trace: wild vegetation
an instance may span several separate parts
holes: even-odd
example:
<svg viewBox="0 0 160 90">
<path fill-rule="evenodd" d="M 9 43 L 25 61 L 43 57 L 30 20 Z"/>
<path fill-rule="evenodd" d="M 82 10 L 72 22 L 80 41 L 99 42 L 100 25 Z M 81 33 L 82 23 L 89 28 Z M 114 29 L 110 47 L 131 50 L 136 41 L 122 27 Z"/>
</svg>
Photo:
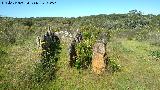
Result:
<svg viewBox="0 0 160 90">
<path fill-rule="evenodd" d="M 160 88 L 159 83 L 160 85 L 160 39 L 160 15 L 151 15 L 153 14 L 144 15 L 139 11 L 135 10 L 131 10 L 126 14 L 115 14 L 105 15 L 105 14 L 80 17 L 74 18 L 52 17 L 20 18 L 4 17 L 0 16 L 0 89 L 3 90 L 10 89 L 8 90 L 25 89 L 45 89 L 60 89 L 64 90 L 77 89 L 87 89 L 91 90 L 104 89 L 116 89 L 120 90 L 129 89 L 153 89 L 157 90 Z M 49 26 L 51 26 L 51 31 L 55 32 L 60 31 L 66 31 L 74 34 L 78 28 L 82 32 L 83 36 L 83 41 L 76 45 L 77 53 L 78 53 L 77 58 L 75 65 L 76 68 L 69 67 L 69 63 L 68 48 L 70 44 L 68 38 L 62 38 L 60 43 L 52 46 L 47 51 L 37 48 L 36 41 L 37 36 L 41 36 L 45 34 Z M 108 45 L 106 47 L 108 59 L 107 65 L 106 72 L 101 75 L 95 75 L 92 71 L 90 65 L 92 58 L 92 47 L 96 40 L 102 40 Z M 81 69 L 81 67 L 88 67 L 85 69 Z M 54 51 L 58 52 L 56 55 Z M 52 73 L 56 71 L 56 73 Z"/>
</svg>

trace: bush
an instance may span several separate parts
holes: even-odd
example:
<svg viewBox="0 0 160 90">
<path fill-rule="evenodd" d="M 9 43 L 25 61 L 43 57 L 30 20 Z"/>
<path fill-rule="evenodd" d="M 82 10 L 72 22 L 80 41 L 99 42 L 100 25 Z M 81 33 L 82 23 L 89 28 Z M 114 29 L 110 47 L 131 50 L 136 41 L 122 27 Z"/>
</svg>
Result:
<svg viewBox="0 0 160 90">
<path fill-rule="evenodd" d="M 0 42 L 1 44 L 5 44 L 6 45 L 15 43 L 16 39 L 16 32 L 13 27 L 13 21 L 6 21 L 1 23 L 0 24 Z"/>
<path fill-rule="evenodd" d="M 160 51 L 158 50 L 154 51 L 152 51 L 150 52 L 152 56 L 157 57 L 155 58 L 160 58 Z"/>
<path fill-rule="evenodd" d="M 32 78 L 34 82 L 40 83 L 39 84 L 48 82 L 54 79 L 55 78 L 55 74 L 57 70 L 57 62 L 59 58 L 59 54 L 61 49 L 60 46 L 60 41 L 58 37 L 53 35 L 52 33 L 51 36 L 47 36 L 47 39 L 44 38 L 44 40 L 42 40 L 42 50 L 40 63 L 38 63 L 35 69 L 35 73 Z"/>
<path fill-rule="evenodd" d="M 88 66 L 90 66 L 92 58 L 92 48 L 89 42 L 90 41 L 84 40 L 86 41 L 83 41 L 79 43 L 76 45 L 77 55 L 76 59 L 75 66 L 77 69 L 84 68 L 88 68 Z"/>
<path fill-rule="evenodd" d="M 107 64 L 108 64 L 107 69 L 111 72 L 119 71 L 121 66 L 118 64 L 117 64 L 115 60 L 111 58 L 109 58 Z"/>
<path fill-rule="evenodd" d="M 82 34 L 83 40 L 79 43 L 77 43 L 75 47 L 77 55 L 75 65 L 74 66 L 78 69 L 85 69 L 89 67 L 91 63 L 92 57 L 92 46 L 95 41 L 95 35 L 93 34 L 96 34 L 91 32 L 91 31 L 84 31 Z M 89 29 L 90 28 L 86 29 L 89 30 Z"/>
<path fill-rule="evenodd" d="M 87 68 L 91 65 L 93 50 L 92 52 L 92 48 L 94 44 L 97 40 L 99 40 L 103 41 L 103 43 L 107 44 L 107 42 L 109 42 L 111 36 L 110 31 L 107 31 L 106 29 L 106 31 L 102 29 L 100 29 L 89 27 L 85 27 L 85 32 L 84 30 L 82 34 L 83 36 L 83 40 L 79 43 L 77 43 L 75 47 L 76 47 L 76 52 L 77 56 L 76 58 L 75 67 L 78 69 L 83 68 L 81 69 L 86 68 Z M 92 31 L 90 30 L 93 29 Z"/>
<path fill-rule="evenodd" d="M 28 26 L 29 28 L 30 29 L 33 24 L 34 26 L 34 22 L 31 20 L 25 20 L 23 23 L 24 26 Z"/>
</svg>

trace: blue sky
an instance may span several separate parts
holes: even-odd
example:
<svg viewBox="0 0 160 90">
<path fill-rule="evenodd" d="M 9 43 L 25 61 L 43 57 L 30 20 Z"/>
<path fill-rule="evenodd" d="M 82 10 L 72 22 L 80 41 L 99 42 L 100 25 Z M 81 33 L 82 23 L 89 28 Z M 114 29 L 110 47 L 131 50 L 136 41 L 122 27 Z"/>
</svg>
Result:
<svg viewBox="0 0 160 90">
<path fill-rule="evenodd" d="M 2 2 L 5 2 L 10 0 L 1 0 L 0 0 L 0 15 L 6 16 L 19 17 L 72 17 L 85 16 L 101 14 L 105 14 L 120 13 L 127 13 L 131 10 L 136 9 L 139 11 L 142 11 L 143 14 L 160 14 L 160 0 L 11 0 L 10 1 L 15 2 L 22 1 L 26 3 L 29 2 L 34 2 L 36 1 L 40 3 L 52 2 L 56 2 L 56 3 L 52 5 L 48 4 L 40 5 L 42 4 L 34 5 L 31 4 L 27 5 L 26 4 L 20 5 L 16 5 L 10 4 L 12 5 L 2 4 Z"/>
</svg>

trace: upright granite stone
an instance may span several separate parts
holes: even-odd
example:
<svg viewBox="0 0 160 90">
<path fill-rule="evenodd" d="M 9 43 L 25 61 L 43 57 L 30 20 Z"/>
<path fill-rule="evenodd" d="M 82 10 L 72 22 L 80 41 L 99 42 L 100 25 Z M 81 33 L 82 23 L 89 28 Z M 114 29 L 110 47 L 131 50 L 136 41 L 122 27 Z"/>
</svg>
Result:
<svg viewBox="0 0 160 90">
<path fill-rule="evenodd" d="M 37 36 L 36 43 L 37 43 L 37 47 L 42 49 L 45 50 L 49 49 L 50 47 L 56 45 L 56 44 L 60 44 L 60 40 L 58 36 L 53 32 L 49 29 L 51 29 L 50 26 L 48 30 L 44 35 L 40 36 Z"/>
<path fill-rule="evenodd" d="M 106 61 L 105 60 L 107 59 L 106 54 L 106 44 L 105 44 L 102 42 L 96 42 L 93 47 L 93 51 L 92 62 L 92 69 L 94 73 L 98 74 L 102 74 L 105 70 L 106 65 Z"/>
<path fill-rule="evenodd" d="M 82 34 L 83 33 L 79 32 L 75 35 L 75 37 L 71 43 L 69 47 L 69 63 L 70 67 L 73 67 L 75 64 L 77 55 L 76 50 L 76 44 L 80 43 L 81 42 L 83 38 L 82 39 Z"/>
<path fill-rule="evenodd" d="M 76 61 L 77 53 L 76 55 L 76 50 L 75 45 L 76 47 L 76 42 L 77 41 L 73 40 L 70 45 L 69 50 L 69 63 L 70 67 L 73 67 Z"/>
</svg>

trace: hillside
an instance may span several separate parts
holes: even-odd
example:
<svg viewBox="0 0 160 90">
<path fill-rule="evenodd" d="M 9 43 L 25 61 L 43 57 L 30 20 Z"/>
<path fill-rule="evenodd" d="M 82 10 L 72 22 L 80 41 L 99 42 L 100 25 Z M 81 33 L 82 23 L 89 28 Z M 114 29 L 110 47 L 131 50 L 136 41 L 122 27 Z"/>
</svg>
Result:
<svg viewBox="0 0 160 90">
<path fill-rule="evenodd" d="M 157 90 L 160 88 L 160 39 L 160 15 L 144 15 L 139 11 L 133 10 L 126 14 L 116 14 L 106 15 L 104 14 L 73 18 L 53 17 L 22 18 L 0 17 L 0 89 L 3 90 L 24 90 L 33 89 L 52 90 L 56 89 L 65 90 L 79 89 L 96 90 L 106 90 L 110 89 L 117 90 L 123 90 L 127 89 L 132 90 L 138 89 Z M 92 49 L 97 40 L 100 40 L 103 39 L 107 41 L 106 49 L 108 60 L 107 67 L 105 70 L 105 72 L 99 75 L 95 74 L 92 70 L 91 63 L 93 53 Z M 46 53 L 45 50 L 38 48 L 37 41 L 36 41 L 38 36 L 41 37 L 47 32 L 49 27 L 52 32 L 56 32 L 60 40 L 58 46 L 52 44 L 49 50 L 51 54 L 47 54 Z M 81 31 L 83 36 L 84 42 L 82 42 L 76 46 L 78 56 L 74 67 L 69 67 L 69 48 L 75 36 L 76 36 L 77 30 Z M 81 67 L 83 62 L 87 62 L 87 68 Z M 84 59 L 84 61 L 76 62 L 78 61 Z M 86 51 L 85 55 L 83 50 L 87 50 Z M 46 54 L 47 59 L 45 57 Z"/>
</svg>

